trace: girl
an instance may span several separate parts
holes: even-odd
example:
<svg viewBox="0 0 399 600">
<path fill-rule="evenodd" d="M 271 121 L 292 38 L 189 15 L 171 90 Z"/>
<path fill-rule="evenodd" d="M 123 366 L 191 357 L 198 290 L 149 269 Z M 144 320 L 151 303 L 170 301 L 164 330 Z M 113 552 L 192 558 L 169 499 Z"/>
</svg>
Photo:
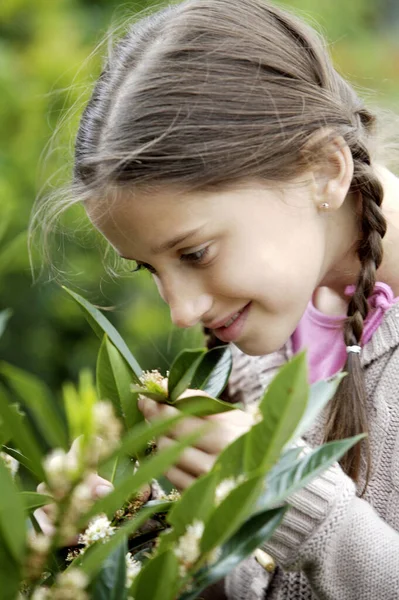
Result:
<svg viewBox="0 0 399 600">
<path fill-rule="evenodd" d="M 343 367 L 348 373 L 327 411 L 306 437 L 305 446 L 368 431 L 368 443 L 353 449 L 344 459 L 291 498 L 291 510 L 265 549 L 279 565 L 270 575 L 252 557 L 240 565 L 226 580 L 226 595 L 232 599 L 268 599 L 390 600 L 399 597 L 399 304 L 399 180 L 376 159 L 378 149 L 375 119 L 346 81 L 334 70 L 324 45 L 315 32 L 285 12 L 261 0 L 188 0 L 164 9 L 130 27 L 114 49 L 83 114 L 76 142 L 73 202 L 83 202 L 89 218 L 121 256 L 150 271 L 176 325 L 184 328 L 200 323 L 221 341 L 235 344 L 235 360 L 229 391 L 249 405 L 257 399 L 278 366 L 303 347 L 307 347 L 311 381 L 328 377 Z M 166 475 L 175 486 L 184 490 L 199 475 L 209 470 L 222 449 L 252 424 L 250 414 L 235 411 L 214 417 L 214 430 L 186 452 Z M 162 449 L 199 424 L 200 419 L 188 418 L 180 427 L 158 442 Z M 145 401 L 140 408 L 150 420 L 175 409 Z"/>
</svg>

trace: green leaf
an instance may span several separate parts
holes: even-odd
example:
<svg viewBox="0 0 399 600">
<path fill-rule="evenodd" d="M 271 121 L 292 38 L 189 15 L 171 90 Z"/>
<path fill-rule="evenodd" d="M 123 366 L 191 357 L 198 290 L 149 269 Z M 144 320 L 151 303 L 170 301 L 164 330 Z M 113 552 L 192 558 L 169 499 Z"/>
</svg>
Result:
<svg viewBox="0 0 399 600">
<path fill-rule="evenodd" d="M 0 312 L 0 338 L 4 332 L 5 329 L 8 321 L 12 314 L 12 312 L 9 308 Z"/>
<path fill-rule="evenodd" d="M 196 370 L 191 383 L 192 389 L 200 389 L 205 391 L 211 396 L 218 397 L 225 387 L 228 381 L 232 367 L 232 357 L 231 348 L 225 345 L 214 348 L 204 354 Z"/>
<path fill-rule="evenodd" d="M 284 501 L 291 495 L 308 484 L 312 480 L 328 468 L 339 459 L 354 445 L 364 438 L 364 434 L 362 434 L 351 438 L 327 443 L 322 446 L 317 448 L 302 458 L 297 459 L 292 465 L 286 465 L 280 469 L 276 467 L 270 474 L 266 481 L 266 491 L 257 499 L 257 510 L 262 510 L 270 508 Z"/>
<path fill-rule="evenodd" d="M 132 370 L 133 376 L 136 382 L 139 383 L 139 380 L 142 370 L 138 363 L 130 351 L 123 339 L 115 328 L 102 313 L 83 297 L 64 286 L 61 287 L 76 301 L 83 311 L 86 318 L 91 327 L 102 341 L 104 333 L 105 333 L 126 361 Z"/>
<path fill-rule="evenodd" d="M 235 410 L 238 408 L 233 404 L 214 398 L 206 396 L 189 396 L 191 397 L 179 398 L 174 402 L 174 406 L 183 412 L 190 411 L 193 406 L 198 406 L 197 416 L 207 416 Z"/>
<path fill-rule="evenodd" d="M 78 556 L 67 569 L 72 568 L 80 565 L 82 569 L 89 577 L 93 577 L 97 573 L 106 557 L 119 545 L 123 539 L 127 538 L 140 528 L 151 516 L 157 513 L 162 512 L 170 506 L 170 501 L 163 503 L 157 503 L 150 507 L 144 506 L 136 516 L 121 527 L 112 535 L 110 539 L 105 542 L 100 542 L 94 545 L 85 552 L 82 556 Z"/>
<path fill-rule="evenodd" d="M 0 580 L 1 584 L 0 589 L 0 600 L 14 600 L 17 598 L 21 580 L 22 578 L 21 566 L 20 562 L 15 560 L 11 554 L 5 541 L 2 536 L 1 531 L 0 532 Z"/>
<path fill-rule="evenodd" d="M 22 499 L 10 473 L 3 460 L 0 459 L 0 487 L 1 491 L 0 498 L 0 529 L 4 540 L 14 560 L 18 563 L 22 563 L 25 551 L 25 516 L 24 507 Z"/>
<path fill-rule="evenodd" d="M 0 371 L 6 378 L 11 387 L 18 395 L 21 400 L 31 411 L 35 419 L 36 424 L 45 439 L 52 448 L 57 447 L 68 448 L 68 442 L 66 429 L 61 419 L 54 406 L 54 401 L 49 390 L 45 384 L 33 375 L 2 361 L 0 364 Z"/>
<path fill-rule="evenodd" d="M 236 439 L 223 450 L 219 455 L 214 466 L 214 468 L 218 470 L 219 476 L 219 481 L 232 477 L 237 477 L 245 472 L 244 469 L 244 462 L 245 448 L 248 432 L 236 438 Z"/>
<path fill-rule="evenodd" d="M 214 507 L 215 497 L 215 493 L 217 482 L 217 472 L 211 471 L 205 475 L 199 478 L 183 492 L 180 500 L 176 503 L 168 514 L 167 521 L 173 528 L 173 530 L 177 537 L 181 536 L 185 531 L 187 526 L 192 523 L 195 519 L 206 522 Z"/>
<path fill-rule="evenodd" d="M 97 600 L 124 600 L 127 594 L 127 590 L 125 585 L 126 581 L 126 555 L 128 551 L 126 536 L 116 548 L 106 558 L 101 565 L 101 569 L 97 574 L 89 589 L 91 597 Z"/>
<path fill-rule="evenodd" d="M 31 461 L 20 452 L 16 450 L 15 449 L 4 445 L 2 448 L 2 450 L 14 458 L 22 465 L 34 475 L 35 475 L 35 470 L 33 466 Z"/>
<path fill-rule="evenodd" d="M 37 509 L 43 506 L 54 503 L 54 499 L 50 496 L 45 494 L 40 494 L 35 492 L 27 491 L 22 491 L 20 493 L 26 512 L 33 512 Z"/>
<path fill-rule="evenodd" d="M 168 380 L 168 387 L 169 401 L 173 403 L 190 385 L 195 372 L 203 355 L 207 351 L 204 349 L 197 349 L 195 350 L 184 350 L 178 354 L 170 369 Z"/>
<path fill-rule="evenodd" d="M 335 393 L 341 381 L 346 375 L 346 373 L 338 373 L 338 374 L 326 381 L 317 381 L 311 385 L 309 397 L 304 414 L 297 427 L 290 441 L 293 442 L 304 435 L 314 423 L 317 417 L 323 410 Z"/>
<path fill-rule="evenodd" d="M 126 427 L 130 428 L 140 422 L 144 421 L 144 417 L 138 407 L 137 400 L 137 396 L 131 388 L 133 378 L 131 370 L 125 360 L 117 349 L 105 335 L 99 352 L 97 364 L 97 386 L 99 398 L 104 399 L 109 398 L 113 403 L 117 414 L 124 419 Z"/>
<path fill-rule="evenodd" d="M 98 399 L 96 390 L 93 383 L 93 379 L 91 371 L 87 369 L 83 369 L 79 375 L 79 384 L 77 389 L 73 384 L 68 382 L 63 385 L 63 397 L 70 437 L 73 441 L 82 435 L 81 448 L 83 453 L 87 443 L 89 443 L 90 437 L 94 432 L 94 413 L 93 408 Z"/>
<path fill-rule="evenodd" d="M 178 559 L 172 551 L 165 551 L 146 563 L 136 578 L 133 585 L 133 597 L 139 600 L 175 600 L 176 584 L 178 580 Z"/>
<path fill-rule="evenodd" d="M 211 549 L 224 543 L 247 518 L 253 507 L 254 502 L 258 496 L 264 484 L 264 476 L 255 476 L 238 485 L 231 492 L 219 505 L 214 511 L 206 524 L 201 543 L 201 549 L 204 553 L 210 551 Z"/>
<path fill-rule="evenodd" d="M 127 456 L 119 455 L 111 460 L 107 460 L 98 470 L 98 474 L 109 481 L 114 485 L 119 483 L 122 480 L 128 475 L 132 476 L 134 473 L 134 460 Z"/>
<path fill-rule="evenodd" d="M 141 487 L 167 470 L 171 465 L 175 463 L 185 447 L 192 445 L 204 432 L 204 427 L 195 432 L 182 438 L 180 441 L 149 458 L 143 461 L 140 467 L 134 475 L 125 477 L 119 484 L 115 486 L 114 490 L 105 497 L 98 500 L 91 508 L 87 514 L 83 516 L 79 523 L 83 526 L 87 520 L 97 514 L 106 513 L 109 518 L 126 500 L 139 491 Z"/>
<path fill-rule="evenodd" d="M 245 449 L 245 468 L 248 472 L 261 468 L 266 472 L 276 462 L 283 448 L 294 432 L 300 419 L 305 411 L 308 397 L 308 379 L 305 352 L 298 354 L 289 362 L 284 365 L 270 384 L 260 403 L 259 407 L 264 419 L 251 428 L 247 439 Z"/>
<path fill-rule="evenodd" d="M 179 600 L 196 600 L 205 588 L 218 581 L 224 577 L 243 560 L 271 537 L 274 531 L 281 523 L 288 507 L 283 507 L 275 509 L 261 512 L 248 519 L 224 545 L 219 558 L 213 565 L 204 568 L 195 574 L 191 589 L 179 596 Z"/>
<path fill-rule="evenodd" d="M 171 429 L 177 423 L 184 418 L 184 414 L 177 414 L 177 415 L 167 419 L 158 420 L 149 424 L 146 421 L 137 425 L 127 433 L 123 437 L 117 450 L 109 456 L 103 464 L 107 464 L 113 461 L 119 456 L 125 455 L 130 456 L 137 456 L 145 450 L 149 442 Z"/>
<path fill-rule="evenodd" d="M 22 419 L 13 409 L 11 405 L 7 394 L 4 388 L 0 386 L 0 416 L 5 426 L 8 430 L 14 443 L 25 457 L 29 457 L 31 464 L 31 469 L 39 481 L 46 479 L 44 470 L 42 464 L 42 453 L 39 445 L 27 421 Z"/>
<path fill-rule="evenodd" d="M 131 390 L 138 395 L 140 394 L 143 395 L 160 403 L 167 403 L 168 399 L 167 395 L 148 390 L 147 388 L 141 386 L 133 385 L 132 384 L 131 389 Z"/>
</svg>

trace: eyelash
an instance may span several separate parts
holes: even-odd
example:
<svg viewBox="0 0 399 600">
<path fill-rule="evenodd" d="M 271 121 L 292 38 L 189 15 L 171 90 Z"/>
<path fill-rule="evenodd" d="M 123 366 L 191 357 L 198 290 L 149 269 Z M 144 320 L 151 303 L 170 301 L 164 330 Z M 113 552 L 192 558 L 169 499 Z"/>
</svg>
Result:
<svg viewBox="0 0 399 600">
<path fill-rule="evenodd" d="M 187 262 L 200 265 L 203 261 L 207 255 L 209 251 L 209 246 L 202 249 L 191 253 L 181 255 L 179 259 L 183 262 Z M 146 270 L 153 274 L 157 273 L 151 266 L 145 263 L 140 263 L 131 271 L 134 273 L 142 270 Z"/>
</svg>

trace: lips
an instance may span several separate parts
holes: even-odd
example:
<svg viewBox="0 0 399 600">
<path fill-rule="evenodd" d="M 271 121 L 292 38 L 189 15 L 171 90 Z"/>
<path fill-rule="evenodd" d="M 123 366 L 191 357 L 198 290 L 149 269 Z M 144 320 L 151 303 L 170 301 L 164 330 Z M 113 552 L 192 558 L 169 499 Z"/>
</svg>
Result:
<svg viewBox="0 0 399 600">
<path fill-rule="evenodd" d="M 227 322 L 238 314 L 242 312 L 248 305 L 248 304 L 238 310 L 232 313 L 228 316 L 222 320 L 216 321 L 210 324 L 203 324 L 206 328 L 214 330 L 224 326 Z"/>
<path fill-rule="evenodd" d="M 248 303 L 244 308 L 237 312 L 232 315 L 227 319 L 226 319 L 216 324 L 222 323 L 222 325 L 213 329 L 213 332 L 216 337 L 222 341 L 228 343 L 233 342 L 239 339 L 241 335 L 251 307 L 251 303 Z M 239 315 L 227 326 L 224 325 L 229 322 L 234 316 Z"/>
</svg>

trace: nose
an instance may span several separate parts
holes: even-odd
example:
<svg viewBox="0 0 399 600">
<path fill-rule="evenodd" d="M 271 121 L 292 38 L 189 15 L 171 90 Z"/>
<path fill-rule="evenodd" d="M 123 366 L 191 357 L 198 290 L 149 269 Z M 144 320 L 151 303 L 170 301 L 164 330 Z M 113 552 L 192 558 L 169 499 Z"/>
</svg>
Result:
<svg viewBox="0 0 399 600">
<path fill-rule="evenodd" d="M 212 308 L 213 300 L 211 295 L 207 293 L 203 289 L 199 289 L 198 281 L 183 280 L 167 277 L 162 280 L 158 279 L 156 281 L 159 293 L 165 302 L 169 305 L 172 322 L 179 328 L 188 328 L 193 326 L 200 322 L 206 313 Z"/>
<path fill-rule="evenodd" d="M 199 323 L 213 306 L 213 297 L 206 289 L 202 279 L 191 274 L 191 277 L 186 273 L 184 277 L 175 273 L 169 273 L 161 277 L 157 276 L 154 277 L 160 295 L 165 302 L 169 305 L 172 322 L 179 328 L 189 328 Z"/>
<path fill-rule="evenodd" d="M 209 294 L 191 295 L 186 293 L 185 295 L 174 299 L 169 303 L 171 318 L 172 322 L 179 328 L 188 328 L 193 326 L 200 322 L 206 313 L 211 309 L 212 303 L 212 298 Z"/>
</svg>

